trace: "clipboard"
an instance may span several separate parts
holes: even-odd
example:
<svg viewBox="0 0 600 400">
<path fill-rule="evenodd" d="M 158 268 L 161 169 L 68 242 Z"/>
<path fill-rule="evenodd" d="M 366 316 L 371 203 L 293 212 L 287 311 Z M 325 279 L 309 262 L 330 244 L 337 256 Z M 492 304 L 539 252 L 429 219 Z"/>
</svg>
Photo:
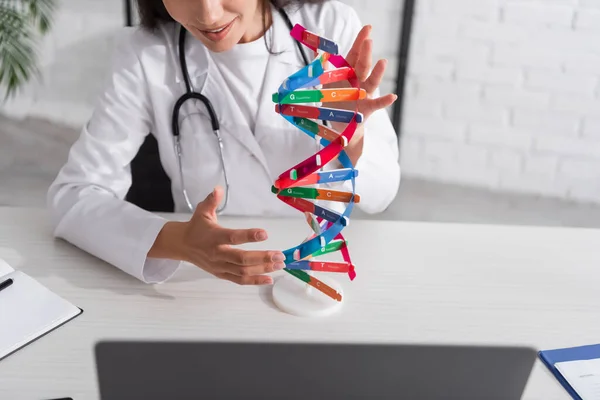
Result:
<svg viewBox="0 0 600 400">
<path fill-rule="evenodd" d="M 597 359 L 600 358 L 600 344 L 595 344 L 569 348 L 565 348 L 550 350 L 539 351 L 538 355 L 540 359 L 559 382 L 571 396 L 575 400 L 583 400 L 576 392 L 573 388 L 562 375 L 555 366 L 556 363 L 568 361 L 573 361 Z"/>
</svg>

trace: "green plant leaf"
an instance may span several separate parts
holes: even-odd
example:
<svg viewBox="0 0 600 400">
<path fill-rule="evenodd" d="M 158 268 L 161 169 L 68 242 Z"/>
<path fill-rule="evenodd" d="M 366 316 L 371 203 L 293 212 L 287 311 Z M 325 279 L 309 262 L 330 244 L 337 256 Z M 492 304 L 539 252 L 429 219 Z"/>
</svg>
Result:
<svg viewBox="0 0 600 400">
<path fill-rule="evenodd" d="M 33 74 L 39 73 L 36 64 L 37 60 L 34 36 L 37 37 L 35 33 L 45 34 L 49 31 L 55 7 L 55 0 L 0 0 L 0 86 L 5 86 L 7 90 L 4 101 L 15 94 L 18 88 L 30 79 Z"/>
<path fill-rule="evenodd" d="M 40 33 L 44 34 L 48 32 L 51 27 L 51 22 L 55 7 L 55 0 L 22 0 L 23 3 L 26 3 L 31 17 L 34 24 L 36 24 Z"/>
</svg>

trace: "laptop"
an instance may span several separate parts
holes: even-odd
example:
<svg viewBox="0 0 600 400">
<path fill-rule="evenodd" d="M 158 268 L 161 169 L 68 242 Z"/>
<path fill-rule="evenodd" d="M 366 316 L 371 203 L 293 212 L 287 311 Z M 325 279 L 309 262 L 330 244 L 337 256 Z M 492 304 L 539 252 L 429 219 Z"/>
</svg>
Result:
<svg viewBox="0 0 600 400">
<path fill-rule="evenodd" d="M 525 347 L 497 347 L 370 344 L 189 342 L 105 341 L 97 344 L 95 350 L 97 373 L 101 400 L 182 400 L 214 399 L 225 400 L 250 399 L 273 400 L 345 399 L 476 400 L 520 400 L 536 358 L 536 350 Z"/>
</svg>

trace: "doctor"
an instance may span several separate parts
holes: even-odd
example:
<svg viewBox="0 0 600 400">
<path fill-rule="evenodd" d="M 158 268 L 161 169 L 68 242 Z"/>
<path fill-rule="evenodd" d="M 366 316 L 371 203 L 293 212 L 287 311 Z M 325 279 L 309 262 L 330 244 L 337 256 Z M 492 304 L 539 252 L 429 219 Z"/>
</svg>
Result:
<svg viewBox="0 0 600 400">
<path fill-rule="evenodd" d="M 301 46 L 302 52 L 288 33 L 295 22 L 338 43 L 340 52 L 355 69 L 368 98 L 360 102 L 359 109 L 365 118 L 346 151 L 359 173 L 356 183 L 361 199 L 357 206 L 368 213 L 381 212 L 393 201 L 399 187 L 400 173 L 396 136 L 385 109 L 397 99 L 392 93 L 381 97 L 378 88 L 386 67 L 385 59 L 373 64 L 370 27 L 362 27 L 354 9 L 337 1 L 315 0 L 137 0 L 143 27 L 125 36 L 118 50 L 108 84 L 92 116 L 72 148 L 66 163 L 49 189 L 48 196 L 55 236 L 60 237 L 146 283 L 162 283 L 174 274 L 182 261 L 190 262 L 219 278 L 246 285 L 272 284 L 269 273 L 283 268 L 283 254 L 278 251 L 242 251 L 236 245 L 267 240 L 267 233 L 262 229 L 237 230 L 220 227 L 216 214 L 251 216 L 290 216 L 301 218 L 300 214 L 277 199 L 270 189 L 279 174 L 317 151 L 316 142 L 275 113 L 271 95 L 287 77 L 303 67 L 315 55 Z M 129 165 L 150 132 L 157 138 L 162 166 L 170 177 L 177 212 L 190 212 L 189 221 L 171 223 L 124 200 L 132 180 Z M 176 102 L 189 92 L 202 94 L 182 103 L 175 113 Z M 174 145 L 178 136 L 181 153 Z"/>
</svg>

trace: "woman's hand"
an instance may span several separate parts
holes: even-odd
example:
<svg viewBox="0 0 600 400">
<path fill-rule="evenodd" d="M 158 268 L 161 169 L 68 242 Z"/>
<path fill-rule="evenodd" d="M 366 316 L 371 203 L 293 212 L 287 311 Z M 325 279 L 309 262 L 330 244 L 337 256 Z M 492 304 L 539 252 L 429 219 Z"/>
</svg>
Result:
<svg viewBox="0 0 600 400">
<path fill-rule="evenodd" d="M 370 36 L 372 28 L 369 25 L 362 28 L 346 58 L 347 62 L 354 68 L 358 79 L 360 83 L 360 87 L 366 91 L 367 95 L 366 99 L 358 101 L 358 111 L 363 114 L 365 121 L 376 111 L 387 108 L 393 104 L 398 96 L 394 94 L 389 94 L 376 98 L 373 97 L 376 90 L 382 82 L 387 65 L 387 60 L 378 60 L 372 71 L 372 54 L 373 42 Z"/>
<path fill-rule="evenodd" d="M 379 60 L 371 71 L 373 62 L 372 57 L 372 51 L 373 43 L 370 35 L 372 27 L 369 25 L 362 28 L 358 34 L 346 58 L 347 63 L 354 69 L 360 83 L 360 87 L 366 91 L 367 95 L 365 99 L 358 101 L 358 112 L 363 114 L 363 122 L 356 131 L 350 143 L 346 148 L 346 152 L 349 156 L 354 165 L 362 153 L 362 147 L 364 135 L 364 122 L 375 112 L 381 109 L 385 109 L 393 104 L 398 97 L 394 94 L 389 94 L 380 97 L 374 98 L 375 91 L 379 86 L 383 78 L 387 65 L 387 60 Z M 350 110 L 354 111 L 356 107 L 356 102 L 341 102 L 324 105 L 336 108 Z M 323 88 L 350 88 L 349 82 L 340 82 L 328 85 Z M 336 123 L 332 123 L 332 127 L 340 133 L 344 130 L 346 124 Z"/>
<path fill-rule="evenodd" d="M 266 231 L 259 229 L 243 229 L 237 230 L 224 228 L 218 225 L 217 220 L 216 210 L 223 196 L 223 190 L 218 186 L 205 200 L 198 205 L 191 219 L 187 222 L 168 222 L 158 236 L 154 246 L 149 253 L 149 257 L 178 259 L 189 262 L 219 278 L 231 281 L 241 285 L 264 285 L 273 283 L 272 278 L 264 275 L 284 268 L 284 255 L 278 251 L 246 251 L 231 246 L 263 241 L 267 239 Z"/>
</svg>

